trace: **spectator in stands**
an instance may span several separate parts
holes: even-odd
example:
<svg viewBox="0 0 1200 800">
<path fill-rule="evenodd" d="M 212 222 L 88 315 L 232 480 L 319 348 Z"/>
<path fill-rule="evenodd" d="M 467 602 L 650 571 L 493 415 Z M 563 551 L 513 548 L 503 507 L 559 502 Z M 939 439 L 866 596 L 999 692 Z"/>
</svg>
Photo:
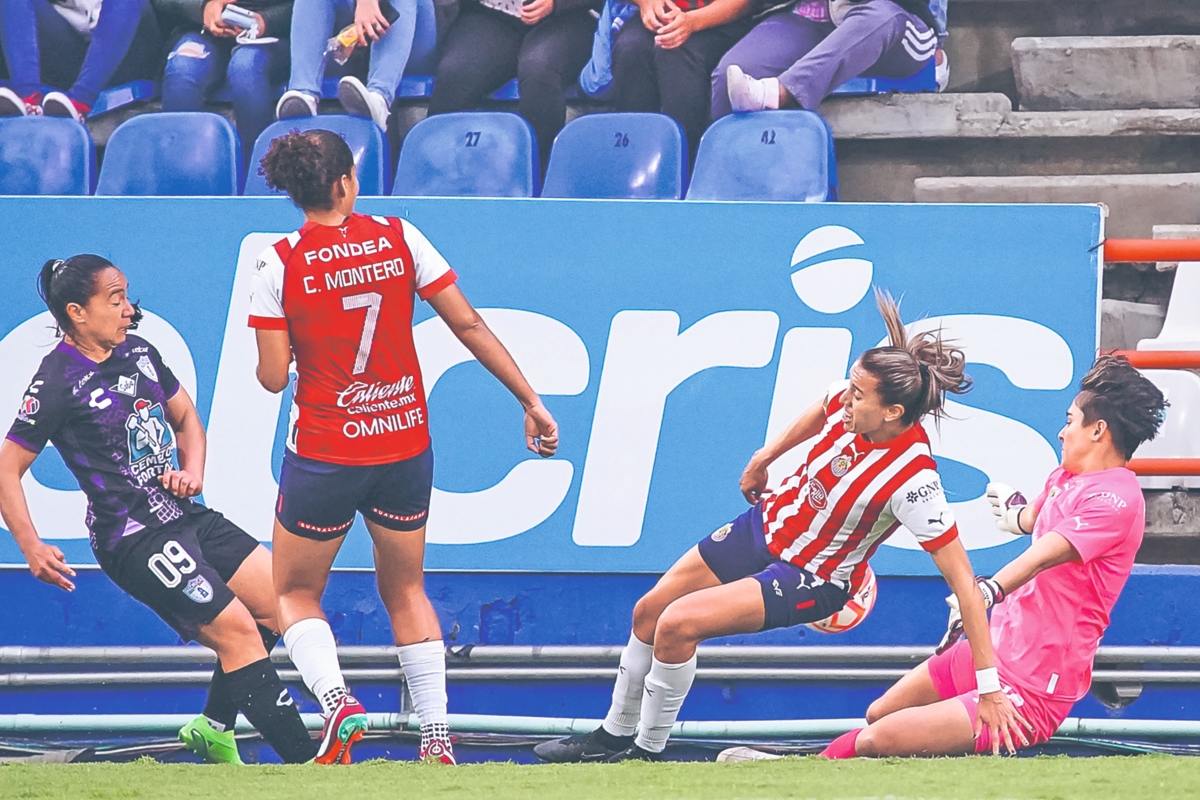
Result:
<svg viewBox="0 0 1200 800">
<path fill-rule="evenodd" d="M 351 74 L 341 78 L 338 88 L 338 98 L 347 113 L 372 119 L 382 130 L 386 131 L 390 108 L 411 52 L 415 31 L 417 11 L 417 0 L 352 0 L 295 0 L 291 34 L 291 76 L 286 90 L 275 109 L 279 119 L 316 115 L 327 58 L 326 49 L 330 37 L 350 24 L 355 25 L 358 43 L 371 43 L 367 85 Z"/>
<path fill-rule="evenodd" d="M 877 76 L 901 78 L 917 74 L 935 54 L 939 42 L 929 0 L 801 0 L 794 6 L 767 16 L 753 30 L 727 52 L 712 75 L 711 109 L 714 120 L 729 113 L 796 107 L 815 111 L 826 96 L 841 84 L 868 71 Z"/>
<path fill-rule="evenodd" d="M 206 98 L 227 81 L 231 91 L 235 119 L 244 150 L 248 156 L 258 135 L 272 120 L 278 85 L 287 79 L 288 55 L 287 34 L 291 23 L 292 0 L 153 0 L 160 18 L 175 25 L 162 85 L 162 111 L 203 111 Z M 252 13 L 257 27 L 254 31 L 235 26 L 221 19 L 225 7 L 234 3 Z"/>
<path fill-rule="evenodd" d="M 11 77 L 12 88 L 0 88 L 0 116 L 23 116 L 29 114 L 69 117 L 81 122 L 95 104 L 101 90 L 112 84 L 154 77 L 160 53 L 161 36 L 148 0 L 102 0 L 38 0 L 0 0 L 0 40 Z"/>
<path fill-rule="evenodd" d="M 506 0 L 467 0 L 445 37 L 429 106 L 429 115 L 472 109 L 488 94 L 516 76 L 520 94 L 517 110 L 534 128 L 543 163 L 548 157 L 553 141 L 566 119 L 565 89 L 574 84 L 590 55 L 596 20 L 590 11 L 601 8 L 601 0 Z"/>
<path fill-rule="evenodd" d="M 661 112 L 674 118 L 684 129 L 693 153 L 709 120 L 710 74 L 725 52 L 751 30 L 752 23 L 748 16 L 756 0 L 638 0 L 641 25 L 632 19 L 615 34 L 612 53 L 613 101 L 618 111 Z"/>
</svg>

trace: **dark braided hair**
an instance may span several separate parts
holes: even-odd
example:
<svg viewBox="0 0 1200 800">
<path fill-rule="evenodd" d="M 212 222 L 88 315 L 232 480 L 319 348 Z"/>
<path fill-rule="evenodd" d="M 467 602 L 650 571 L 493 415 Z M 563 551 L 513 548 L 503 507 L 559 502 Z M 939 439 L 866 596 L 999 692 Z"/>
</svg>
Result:
<svg viewBox="0 0 1200 800">
<path fill-rule="evenodd" d="M 1099 420 L 1105 420 L 1115 446 L 1125 459 L 1129 459 L 1141 444 L 1155 438 L 1164 419 L 1166 409 L 1169 405 L 1161 391 L 1123 357 L 1102 354 L 1081 381 L 1081 392 L 1075 401 L 1083 415 L 1084 423 L 1091 424 Z"/>
<path fill-rule="evenodd" d="M 328 210 L 333 208 L 333 188 L 343 176 L 349 175 L 354 167 L 353 154 L 343 138 L 333 132 L 321 128 L 300 132 L 294 132 L 274 139 L 261 162 L 261 173 L 270 187 L 277 191 L 284 191 L 300 209 Z"/>
<path fill-rule="evenodd" d="M 877 305 L 889 335 L 890 345 L 867 350 L 859 360 L 861 367 L 877 379 L 882 400 L 887 405 L 901 405 L 905 410 L 900 422 L 910 425 L 929 413 L 938 421 L 943 415 L 944 393 L 964 394 L 972 387 L 972 381 L 965 373 L 966 358 L 964 352 L 932 332 L 923 332 L 910 337 L 900 316 L 899 305 L 888 292 L 877 288 L 875 292 Z"/>
<path fill-rule="evenodd" d="M 91 254 L 79 254 L 63 260 L 52 259 L 44 263 L 39 273 L 38 292 L 56 321 L 59 335 L 72 332 L 74 325 L 67 311 L 69 303 L 85 307 L 96 292 L 97 277 L 105 270 L 116 266 L 102 256 Z M 134 329 L 143 317 L 137 303 L 132 303 L 135 310 L 130 327 Z"/>
</svg>

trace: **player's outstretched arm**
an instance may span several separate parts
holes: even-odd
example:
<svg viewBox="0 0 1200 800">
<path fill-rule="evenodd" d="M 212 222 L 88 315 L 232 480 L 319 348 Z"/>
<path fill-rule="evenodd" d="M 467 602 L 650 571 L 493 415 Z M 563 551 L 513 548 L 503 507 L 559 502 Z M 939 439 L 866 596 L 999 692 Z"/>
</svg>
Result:
<svg viewBox="0 0 1200 800">
<path fill-rule="evenodd" d="M 558 444 L 558 426 L 522 373 L 510 354 L 458 288 L 451 284 L 427 300 L 467 350 L 518 399 L 525 411 L 525 431 L 528 448 L 543 457 L 553 456 Z"/>
<path fill-rule="evenodd" d="M 1073 545 L 1059 533 L 1051 531 L 1040 537 L 1020 555 L 996 573 L 993 577 L 1004 589 L 1005 593 L 1009 594 L 1030 581 L 1041 572 L 1064 563 L 1081 561 L 1080 555 Z"/>
<path fill-rule="evenodd" d="M 768 480 L 767 469 L 778 457 L 820 432 L 825 422 L 826 414 L 824 399 L 816 402 L 793 421 L 788 427 L 760 449 L 752 456 L 744 471 L 740 481 L 740 488 L 747 501 L 753 504 L 759 502 L 766 487 Z"/>
<path fill-rule="evenodd" d="M 963 626 L 971 647 L 980 697 L 976 736 L 985 724 L 989 729 L 994 754 L 999 754 L 1001 741 L 1010 753 L 1016 753 L 1015 738 L 1028 745 L 1026 730 L 1033 732 L 1033 727 L 1016 709 L 1000 688 L 984 598 L 977 586 L 968 555 L 960 540 L 957 538 L 930 554 L 959 601 Z"/>
<path fill-rule="evenodd" d="M 181 385 L 175 394 L 167 402 L 167 413 L 176 436 L 179 470 L 167 469 L 160 477 L 160 483 L 175 496 L 182 498 L 194 497 L 202 493 L 206 454 L 206 435 L 193 402 L 185 389 Z"/>
<path fill-rule="evenodd" d="M 0 446 L 0 515 L 26 558 L 32 573 L 40 580 L 68 591 L 73 591 L 75 585 L 68 579 L 76 574 L 65 562 L 65 557 L 60 549 L 41 540 L 33 524 L 21 482 L 23 476 L 38 455 L 6 439 Z"/>
</svg>

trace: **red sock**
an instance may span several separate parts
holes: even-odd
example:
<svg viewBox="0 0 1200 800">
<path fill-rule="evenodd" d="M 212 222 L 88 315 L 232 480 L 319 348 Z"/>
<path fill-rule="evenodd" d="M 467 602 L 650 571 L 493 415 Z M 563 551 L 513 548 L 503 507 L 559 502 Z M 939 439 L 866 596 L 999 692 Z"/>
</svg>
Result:
<svg viewBox="0 0 1200 800">
<path fill-rule="evenodd" d="M 863 729 L 859 728 L 842 735 L 833 741 L 825 750 L 820 753 L 820 756 L 831 759 L 846 759 L 856 757 L 856 740 Z"/>
</svg>

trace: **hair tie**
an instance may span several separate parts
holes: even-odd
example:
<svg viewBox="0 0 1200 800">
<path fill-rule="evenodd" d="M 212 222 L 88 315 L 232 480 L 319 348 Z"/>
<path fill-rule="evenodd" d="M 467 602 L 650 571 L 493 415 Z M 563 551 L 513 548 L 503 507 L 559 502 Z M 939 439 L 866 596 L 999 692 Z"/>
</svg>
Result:
<svg viewBox="0 0 1200 800">
<path fill-rule="evenodd" d="M 65 266 L 65 261 L 60 259 L 55 261 L 55 263 L 52 269 L 52 276 L 58 274 Z"/>
</svg>

